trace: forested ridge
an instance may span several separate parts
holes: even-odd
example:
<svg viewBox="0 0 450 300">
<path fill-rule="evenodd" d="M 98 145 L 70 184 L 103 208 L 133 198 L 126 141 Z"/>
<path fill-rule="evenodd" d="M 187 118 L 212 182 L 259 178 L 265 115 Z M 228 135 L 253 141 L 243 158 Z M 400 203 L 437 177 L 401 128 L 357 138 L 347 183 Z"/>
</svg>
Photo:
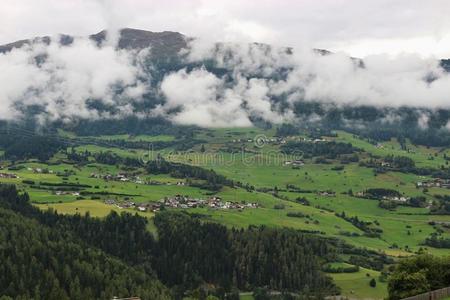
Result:
<svg viewBox="0 0 450 300">
<path fill-rule="evenodd" d="M 306 158 L 321 156 L 333 159 L 340 155 L 347 154 L 351 154 L 355 152 L 360 150 L 354 147 L 349 143 L 336 142 L 332 141 L 310 142 L 299 141 L 301 142 L 290 142 L 282 146 L 281 149 L 284 153 L 291 154 L 302 154 Z"/>
<path fill-rule="evenodd" d="M 267 286 L 275 290 L 305 291 L 306 288 L 317 292 L 332 293 L 335 289 L 334 284 L 320 270 L 318 256 L 334 255 L 334 248 L 326 240 L 304 235 L 295 230 L 285 229 L 280 230 L 263 227 L 251 227 L 247 229 L 234 229 L 230 231 L 220 225 L 206 222 L 202 224 L 198 219 L 192 220 L 188 215 L 167 213 L 156 215 L 155 222 L 159 230 L 159 249 L 161 257 L 171 257 L 171 259 L 158 261 L 166 265 L 157 268 L 166 272 L 161 275 L 162 281 L 174 284 L 183 284 L 183 277 L 202 278 L 212 282 L 220 282 L 223 287 L 236 286 L 244 291 L 260 286 Z"/>
<path fill-rule="evenodd" d="M 36 158 L 42 161 L 45 161 L 49 159 L 58 151 L 64 149 L 65 145 L 57 139 L 46 136 L 34 135 L 36 136 L 27 136 L 12 134 L 0 134 L 0 146 L 5 150 L 4 154 L 5 158 L 13 160 L 18 160 L 26 158 Z"/>
<path fill-rule="evenodd" d="M 222 299 L 235 299 L 236 289 L 251 290 L 257 287 L 265 287 L 274 290 L 326 295 L 338 292 L 332 281 L 321 272 L 320 262 L 335 259 L 335 244 L 330 240 L 303 234 L 295 230 L 260 227 L 230 230 L 221 225 L 204 221 L 200 218 L 183 213 L 166 212 L 157 214 L 155 221 L 158 231 L 158 241 L 146 228 L 147 220 L 137 215 L 112 213 L 104 219 L 93 218 L 88 215 L 63 216 L 51 210 L 43 212 L 31 205 L 27 194 L 20 195 L 14 186 L 0 184 L 0 206 L 2 245 L 0 252 L 4 263 L 0 283 L 5 295 L 15 298 L 30 299 L 104 299 L 114 296 L 139 296 L 143 299 L 180 299 L 184 296 L 196 294 L 206 282 L 213 287 L 211 293 Z"/>
<path fill-rule="evenodd" d="M 234 182 L 226 178 L 225 176 L 218 174 L 212 169 L 208 170 L 201 167 L 167 161 L 162 158 L 157 159 L 149 161 L 146 165 L 146 169 L 149 174 L 169 174 L 173 177 L 178 178 L 189 178 L 203 180 L 206 182 L 204 184 L 198 183 L 192 183 L 191 185 L 211 190 L 220 190 L 224 186 L 234 186 Z"/>
<path fill-rule="evenodd" d="M 0 207 L 0 263 L 0 290 L 2 295 L 17 299 L 46 299 L 50 300 L 75 299 L 110 299 L 114 296 L 125 297 L 138 295 L 143 299 L 170 299 L 169 290 L 151 274 L 138 267 L 133 267 L 84 242 L 71 232 L 59 227 L 53 228 L 8 209 Z M 2 201 L 27 201 L 26 196 L 17 196 L 13 190 L 2 187 L 1 195 Z"/>
</svg>

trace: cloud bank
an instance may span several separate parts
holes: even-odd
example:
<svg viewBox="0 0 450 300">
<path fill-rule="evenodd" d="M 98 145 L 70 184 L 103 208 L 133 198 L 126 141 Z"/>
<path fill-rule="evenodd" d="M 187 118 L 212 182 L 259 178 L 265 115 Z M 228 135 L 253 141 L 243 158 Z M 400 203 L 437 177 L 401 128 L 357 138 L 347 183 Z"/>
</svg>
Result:
<svg viewBox="0 0 450 300">
<path fill-rule="evenodd" d="M 260 44 L 213 44 L 209 45 L 197 40 L 192 43 L 186 59 L 190 62 L 213 60 L 216 68 L 222 68 L 230 72 L 222 77 L 204 69 L 195 69 L 190 72 L 183 70 L 168 75 L 162 82 L 161 90 L 167 99 L 167 106 L 180 106 L 184 109 L 174 117 L 175 121 L 185 124 L 220 126 L 227 124 L 241 125 L 247 123 L 252 115 L 277 124 L 292 119 L 295 103 L 301 101 L 312 101 L 342 105 L 369 105 L 379 107 L 397 107 L 406 106 L 430 109 L 450 108 L 450 76 L 441 67 L 439 61 L 432 58 L 424 59 L 416 55 L 406 54 L 396 56 L 380 55 L 368 56 L 364 60 L 354 59 L 340 53 L 326 53 L 309 49 L 297 49 L 275 48 Z"/>
<path fill-rule="evenodd" d="M 206 43 L 198 38 L 179 54 L 184 63 L 180 68 L 163 74 L 158 64 L 153 66 L 150 56 L 151 48 L 138 51 L 117 49 L 111 39 L 99 46 L 89 39 L 77 38 L 70 46 L 62 46 L 55 42 L 49 44 L 37 43 L 0 55 L 0 119 L 11 119 L 19 117 L 32 108 L 37 109 L 40 122 L 59 120 L 66 122 L 79 118 L 95 119 L 102 118 L 119 118 L 130 115 L 160 115 L 180 124 L 197 125 L 207 127 L 250 126 L 255 119 L 275 123 L 280 123 L 295 120 L 295 103 L 309 101 L 339 105 L 370 105 L 380 107 L 392 107 L 409 106 L 429 109 L 450 108 L 450 77 L 433 58 L 425 59 L 415 55 L 399 55 L 395 57 L 384 55 L 367 56 L 363 61 L 349 57 L 341 53 L 331 53 L 303 48 L 291 49 L 260 44 L 238 43 Z M 136 109 L 135 104 L 141 102 L 148 93 L 163 100 L 152 111 L 144 113 Z M 151 86 L 150 82 L 156 73 L 162 78 Z M 424 115 L 419 126 L 426 126 L 428 118 Z"/>
<path fill-rule="evenodd" d="M 17 118 L 27 107 L 39 106 L 42 111 L 40 117 L 44 119 L 69 121 L 73 117 L 91 118 L 108 117 L 91 108 L 90 104 L 99 100 L 103 105 L 111 105 L 120 113 L 130 113 L 131 107 L 131 101 L 138 101 L 148 87 L 147 83 L 139 79 L 142 72 L 138 65 L 139 54 L 125 51 L 116 50 L 114 46 L 107 45 L 99 48 L 92 40 L 79 38 L 74 40 L 73 44 L 69 46 L 62 46 L 55 42 L 49 44 L 39 43 L 13 50 L 5 54 L 0 54 L 0 103 L 0 118 L 5 119 Z"/>
</svg>

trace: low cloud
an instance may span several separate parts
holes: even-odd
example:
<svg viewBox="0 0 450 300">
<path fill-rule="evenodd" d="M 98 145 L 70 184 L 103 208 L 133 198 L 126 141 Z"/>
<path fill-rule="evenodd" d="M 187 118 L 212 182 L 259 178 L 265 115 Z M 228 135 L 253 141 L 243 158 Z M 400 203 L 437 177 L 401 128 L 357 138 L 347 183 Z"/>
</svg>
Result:
<svg viewBox="0 0 450 300">
<path fill-rule="evenodd" d="M 49 120 L 61 120 L 68 122 L 76 118 L 118 118 L 132 114 L 142 116 L 142 112 L 136 110 L 134 104 L 142 100 L 148 92 L 164 100 L 149 114 L 165 116 L 176 123 L 212 127 L 251 126 L 254 119 L 277 123 L 295 120 L 295 103 L 309 101 L 329 103 L 340 106 L 357 105 L 370 105 L 378 107 L 394 107 L 409 106 L 428 109 L 450 108 L 450 77 L 434 58 L 424 59 L 415 55 L 400 55 L 395 57 L 383 55 L 369 56 L 361 60 L 352 58 L 340 53 L 331 53 L 304 48 L 290 49 L 259 44 L 237 43 L 208 43 L 198 39 L 192 41 L 189 48 L 183 51 L 182 56 L 190 66 L 160 75 L 161 70 L 148 59 L 151 48 L 138 51 L 117 49 L 110 41 L 99 46 L 89 39 L 78 38 L 69 46 L 62 46 L 54 42 L 49 44 L 39 43 L 0 55 L 0 67 L 3 71 L 0 75 L 0 119 L 18 118 L 28 107 L 40 107 L 39 118 L 42 122 Z M 428 125 L 428 115 L 423 114 L 417 123 L 424 128 Z M 155 72 L 159 72 L 157 78 L 162 78 L 153 87 L 149 84 Z M 385 122 L 389 122 L 397 116 L 387 116 Z"/>
<path fill-rule="evenodd" d="M 184 69 L 165 77 L 161 85 L 161 90 L 168 102 L 164 105 L 164 109 L 172 109 L 180 106 L 180 111 L 174 114 L 171 118 L 174 122 L 184 124 L 197 125 L 207 127 L 248 126 L 252 124 L 242 106 L 242 97 L 232 89 L 227 89 L 223 80 L 217 77 L 204 69 L 195 69 L 189 73 Z"/>
<path fill-rule="evenodd" d="M 195 40 L 191 44 L 186 56 L 189 63 L 213 59 L 216 67 L 228 70 L 228 74 L 220 77 L 204 69 L 189 71 L 183 70 L 169 75 L 163 80 L 162 87 L 163 94 L 167 97 L 168 107 L 179 104 L 184 108 L 173 118 L 176 122 L 206 126 L 221 126 L 225 124 L 239 126 L 246 123 L 242 121 L 254 117 L 276 123 L 293 120 L 293 108 L 298 101 L 313 101 L 338 105 L 366 105 L 396 108 L 404 106 L 429 109 L 450 108 L 450 76 L 441 67 L 438 60 L 432 58 L 424 59 L 416 55 L 405 54 L 393 57 L 385 55 L 370 56 L 362 60 L 352 58 L 340 53 L 330 53 L 307 49 L 299 49 L 275 48 L 260 44 L 208 44 L 200 40 Z M 428 120 L 425 114 L 418 120 L 421 127 L 426 128 Z M 204 118 L 189 118 L 200 112 Z M 174 84 L 175 77 L 184 82 Z M 166 82 L 172 83 L 169 89 Z M 228 100 L 227 95 L 232 95 Z"/>
<path fill-rule="evenodd" d="M 54 42 L 48 44 L 36 44 L 13 50 L 5 54 L 0 54 L 0 67 L 2 71 L 0 75 L 0 103 L 1 101 L 0 118 L 9 119 L 19 116 L 22 109 L 31 106 L 39 106 L 42 111 L 42 118 L 52 120 L 60 119 L 69 120 L 74 117 L 93 118 L 102 117 L 102 113 L 90 107 L 89 103 L 99 99 L 103 104 L 114 106 L 118 112 L 129 113 L 131 100 L 138 101 L 142 95 L 148 88 L 147 83 L 138 79 L 141 72 L 140 68 L 136 65 L 135 53 L 117 50 L 111 45 L 99 47 L 92 41 L 87 39 L 75 39 L 71 46 L 62 46 Z"/>
</svg>

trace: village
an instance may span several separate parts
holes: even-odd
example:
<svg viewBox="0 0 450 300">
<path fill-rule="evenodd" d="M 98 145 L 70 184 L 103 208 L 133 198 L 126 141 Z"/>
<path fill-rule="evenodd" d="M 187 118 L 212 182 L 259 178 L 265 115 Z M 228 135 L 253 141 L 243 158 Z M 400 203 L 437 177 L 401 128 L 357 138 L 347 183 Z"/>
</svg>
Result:
<svg viewBox="0 0 450 300">
<path fill-rule="evenodd" d="M 319 191 L 317 194 L 317 195 L 327 197 L 335 197 L 336 195 L 337 194 L 333 191 L 328 190 L 326 191 Z"/>
<path fill-rule="evenodd" d="M 120 173 L 116 175 L 108 174 L 104 174 L 91 173 L 89 178 L 93 178 L 102 179 L 106 181 L 114 181 L 127 182 L 131 182 L 139 184 L 144 184 L 144 181 L 138 176 L 131 176 L 127 174 L 123 173 Z"/>
<path fill-rule="evenodd" d="M 284 162 L 284 165 L 289 166 L 298 167 L 306 165 L 304 164 L 306 163 L 302 160 L 296 160 L 290 161 L 292 160 L 288 160 Z"/>
<path fill-rule="evenodd" d="M 0 173 L 0 178 L 15 179 L 19 178 L 19 176 L 15 175 L 17 174 L 7 173 Z"/>
<path fill-rule="evenodd" d="M 450 187 L 450 180 L 446 179 L 436 178 L 431 180 L 425 181 L 420 181 L 416 183 L 416 187 L 419 188 L 430 188 L 434 187 L 441 188 L 445 188 L 449 189 Z"/>
<path fill-rule="evenodd" d="M 177 195 L 173 197 L 165 197 L 157 202 L 136 203 L 131 201 L 127 201 L 121 202 L 114 199 L 109 199 L 105 200 L 105 204 L 114 205 L 118 208 L 123 209 L 135 209 L 142 212 L 156 212 L 166 208 L 182 208 L 180 209 L 199 208 L 222 209 L 232 209 L 239 210 L 257 208 L 260 206 L 256 203 L 252 203 L 224 201 L 220 197 L 214 196 L 207 199 L 192 198 L 186 195 Z"/>
<path fill-rule="evenodd" d="M 270 138 L 266 137 L 262 137 L 260 138 L 254 139 L 250 138 L 246 139 L 233 139 L 232 142 L 235 143 L 244 143 L 242 142 L 252 143 L 257 141 L 266 144 L 271 144 L 276 145 L 285 144 L 287 143 L 287 139 L 291 140 L 295 140 L 304 142 L 313 143 L 319 143 L 328 141 L 326 139 L 318 138 L 312 139 L 314 138 L 300 137 L 289 137 L 285 138 L 279 137 L 272 137 Z"/>
<path fill-rule="evenodd" d="M 261 142 L 265 144 L 270 144 L 268 143 L 275 144 L 285 144 L 286 142 L 287 141 L 283 138 L 275 137 L 272 138 L 262 137 L 262 140 L 257 139 L 259 143 L 260 142 Z M 255 141 L 254 139 L 250 138 L 246 139 L 233 139 L 232 142 L 235 143 L 241 143 L 246 142 L 251 143 Z"/>
<path fill-rule="evenodd" d="M 80 192 L 72 191 L 56 191 L 52 193 L 55 195 L 59 195 L 57 196 L 66 195 L 70 195 L 79 197 L 80 196 Z"/>
<path fill-rule="evenodd" d="M 36 168 L 28 167 L 27 170 L 37 174 L 52 174 L 55 172 L 52 170 L 50 170 L 46 168 Z"/>
<path fill-rule="evenodd" d="M 405 203 L 410 199 L 410 197 L 400 196 L 382 196 L 379 198 L 376 199 L 383 200 L 387 200 L 396 202 Z M 366 192 L 361 191 L 363 192 L 359 192 L 355 193 L 355 197 L 362 198 L 372 197 L 371 196 L 371 195 L 366 193 Z"/>
<path fill-rule="evenodd" d="M 118 173 L 117 175 L 109 174 L 104 174 L 91 173 L 89 178 L 93 178 L 102 179 L 106 181 L 111 181 L 128 182 L 137 184 L 154 185 L 171 185 L 184 186 L 189 185 L 188 183 L 184 181 L 168 182 L 164 182 L 152 180 L 148 180 L 146 181 L 139 177 L 139 176 L 127 174 L 128 173 Z"/>
</svg>

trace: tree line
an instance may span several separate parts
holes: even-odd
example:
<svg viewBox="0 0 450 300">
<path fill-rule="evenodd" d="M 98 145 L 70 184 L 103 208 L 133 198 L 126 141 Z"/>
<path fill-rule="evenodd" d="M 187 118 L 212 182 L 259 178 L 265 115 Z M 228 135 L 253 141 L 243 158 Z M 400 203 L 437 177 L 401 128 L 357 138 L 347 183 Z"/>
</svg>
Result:
<svg viewBox="0 0 450 300">
<path fill-rule="evenodd" d="M 442 257 L 422 254 L 411 258 L 401 259 L 389 279 L 388 285 L 389 299 L 396 300 L 405 298 L 438 289 L 450 286 L 450 256 Z"/>
<path fill-rule="evenodd" d="M 4 151 L 4 158 L 11 160 L 19 160 L 31 158 L 35 158 L 41 161 L 46 161 L 52 157 L 56 153 L 60 150 L 64 149 L 66 145 L 58 140 L 44 135 L 24 136 L 16 134 L 0 134 L 0 146 Z"/>
<path fill-rule="evenodd" d="M 73 232 L 65 230 L 63 226 L 51 226 L 41 223 L 39 219 L 28 217 L 34 214 L 38 215 L 31 206 L 20 208 L 21 212 L 11 209 L 29 205 L 27 195 L 18 195 L 14 187 L 1 186 L 0 191 L 0 261 L 0 289 L 3 299 L 47 299 L 51 300 L 76 299 L 110 299 L 114 296 L 127 297 L 139 295 L 143 299 L 170 299 L 169 290 L 151 273 L 138 266 L 132 266 L 92 245 Z M 51 214 L 43 214 L 42 216 L 51 217 Z"/>
<path fill-rule="evenodd" d="M 3 241 L 10 244 L 0 249 L 0 253 L 11 259 L 7 266 L 17 271 L 3 272 L 1 283 L 12 297 L 23 295 L 33 297 L 38 289 L 41 299 L 82 299 L 96 299 L 114 295 L 123 296 L 138 295 L 145 299 L 165 299 L 168 291 L 159 281 L 170 288 L 170 298 L 179 299 L 191 293 L 198 293 L 206 283 L 214 286 L 212 293 L 222 299 L 233 299 L 236 289 L 250 290 L 260 287 L 266 287 L 273 290 L 327 295 L 339 292 L 331 280 L 321 272 L 321 263 L 336 260 L 338 242 L 333 239 L 318 237 L 290 229 L 278 229 L 263 227 L 250 227 L 246 229 L 228 229 L 222 225 L 206 221 L 202 218 L 182 213 L 168 211 L 157 214 L 154 221 L 158 234 L 157 241 L 147 229 L 148 219 L 127 213 L 118 214 L 113 212 L 104 219 L 92 218 L 89 214 L 68 216 L 49 210 L 44 212 L 31 205 L 27 194 L 19 194 L 14 186 L 0 185 L 0 207 L 4 214 L 14 216 L 2 218 L 1 222 L 6 222 L 1 228 L 6 232 Z M 45 285 L 41 276 L 29 276 L 35 268 L 33 255 L 41 266 L 37 270 L 54 274 L 51 281 L 56 283 Z M 47 247 L 48 255 L 44 257 L 40 256 L 41 248 L 50 243 L 46 237 L 57 239 L 56 247 Z M 14 239 L 7 239 L 10 235 L 26 237 L 21 245 L 15 245 Z M 17 260 L 10 253 L 14 247 L 20 249 Z M 93 256 L 83 256 L 91 250 Z"/>
<path fill-rule="evenodd" d="M 334 159 L 341 155 L 348 154 L 352 154 L 361 150 L 359 150 L 351 145 L 353 144 L 331 141 L 311 142 L 303 141 L 298 142 L 289 142 L 281 146 L 281 150 L 285 153 L 290 154 L 302 154 L 304 158 L 308 158 L 322 156 L 327 158 Z"/>
<path fill-rule="evenodd" d="M 168 174 L 175 178 L 190 178 L 194 179 L 203 180 L 205 183 L 197 182 L 192 182 L 191 185 L 215 191 L 220 189 L 224 186 L 234 186 L 234 182 L 226 178 L 225 176 L 217 174 L 214 170 L 210 170 L 195 166 L 180 163 L 170 162 L 160 157 L 160 158 L 155 160 L 149 161 L 146 165 L 146 169 L 149 174 Z"/>
</svg>

